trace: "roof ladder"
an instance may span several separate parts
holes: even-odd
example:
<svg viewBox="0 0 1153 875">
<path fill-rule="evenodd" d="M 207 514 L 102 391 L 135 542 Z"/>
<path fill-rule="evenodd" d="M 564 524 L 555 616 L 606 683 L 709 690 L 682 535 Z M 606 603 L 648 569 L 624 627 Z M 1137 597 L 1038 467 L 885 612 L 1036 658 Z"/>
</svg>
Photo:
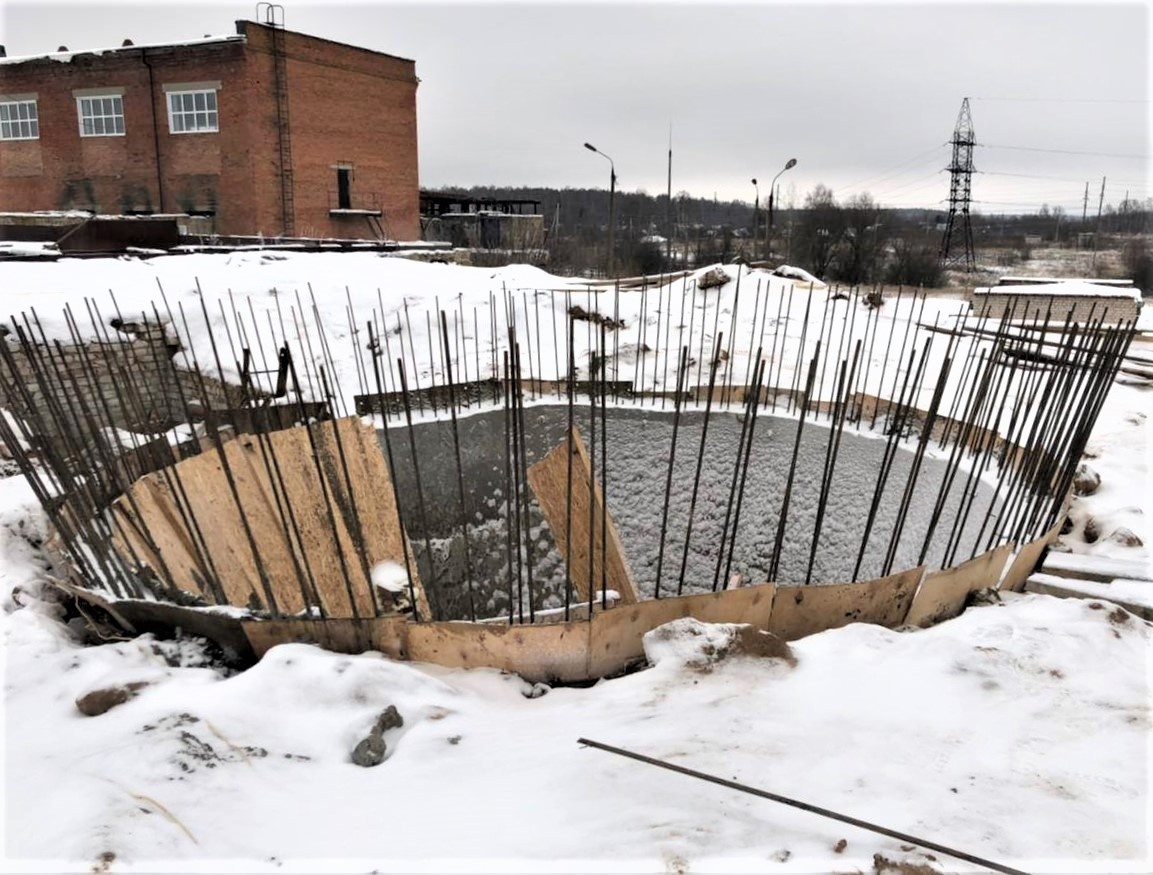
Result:
<svg viewBox="0 0 1153 875">
<path fill-rule="evenodd" d="M 284 8 L 278 4 L 260 3 L 256 9 L 264 11 L 264 23 L 271 28 L 274 75 L 274 89 L 276 101 L 279 164 L 278 164 L 281 192 L 282 236 L 295 237 L 293 168 L 291 146 L 288 83 L 286 57 L 286 36 L 284 26 Z"/>
</svg>

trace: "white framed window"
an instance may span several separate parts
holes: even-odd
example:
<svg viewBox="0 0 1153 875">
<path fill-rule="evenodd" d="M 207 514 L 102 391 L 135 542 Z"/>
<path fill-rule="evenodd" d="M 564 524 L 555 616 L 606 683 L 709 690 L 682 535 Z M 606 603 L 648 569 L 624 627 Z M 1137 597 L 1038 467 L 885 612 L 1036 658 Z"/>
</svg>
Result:
<svg viewBox="0 0 1153 875">
<path fill-rule="evenodd" d="M 167 91 L 168 105 L 169 129 L 171 134 L 219 132 L 219 122 L 217 92 L 213 89 L 172 91 Z"/>
<path fill-rule="evenodd" d="M 76 97 L 80 136 L 85 137 L 116 136 L 125 136 L 125 122 L 122 96 L 117 94 L 107 94 L 98 96 Z"/>
<path fill-rule="evenodd" d="M 0 98 L 0 140 L 34 140 L 39 138 L 38 113 L 37 103 L 36 99 L 6 99 Z"/>
</svg>

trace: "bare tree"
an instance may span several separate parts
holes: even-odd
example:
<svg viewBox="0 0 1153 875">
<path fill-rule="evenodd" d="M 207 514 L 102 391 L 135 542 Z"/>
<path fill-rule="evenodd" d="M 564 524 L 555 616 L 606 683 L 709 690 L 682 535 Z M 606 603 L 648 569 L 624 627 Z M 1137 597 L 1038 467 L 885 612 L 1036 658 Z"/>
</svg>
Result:
<svg viewBox="0 0 1153 875">
<path fill-rule="evenodd" d="M 797 232 L 797 252 L 804 261 L 804 266 L 815 275 L 822 276 L 826 274 L 833 260 L 844 229 L 842 212 L 831 190 L 822 184 L 818 184 L 805 198 L 804 207 L 799 220 Z"/>
<path fill-rule="evenodd" d="M 834 272 L 836 278 L 851 284 L 857 284 L 871 280 L 876 270 L 878 261 L 883 252 L 885 240 L 881 233 L 880 209 L 868 192 L 850 197 L 843 210 L 843 235 L 837 251 Z"/>
</svg>

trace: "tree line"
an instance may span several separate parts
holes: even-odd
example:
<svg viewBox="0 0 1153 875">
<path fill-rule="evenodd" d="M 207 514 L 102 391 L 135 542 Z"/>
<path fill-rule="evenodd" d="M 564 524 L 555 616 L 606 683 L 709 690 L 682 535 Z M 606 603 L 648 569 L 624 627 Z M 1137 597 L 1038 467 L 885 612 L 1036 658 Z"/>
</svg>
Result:
<svg viewBox="0 0 1153 875">
<path fill-rule="evenodd" d="M 617 191 L 615 198 L 615 259 L 618 275 L 648 273 L 739 258 L 793 263 L 823 279 L 850 284 L 881 283 L 938 286 L 944 278 L 937 259 L 948 211 L 883 207 L 868 193 L 855 194 L 839 202 L 830 188 L 819 184 L 805 195 L 800 205 L 776 206 L 772 230 L 763 204 L 758 211 L 751 202 L 694 197 L 683 190 L 673 196 Z M 1126 199 L 1118 205 L 1106 205 L 1099 220 L 1095 212 L 1082 217 L 1045 204 L 1033 213 L 991 216 L 972 211 L 971 223 L 977 248 L 1018 250 L 1027 258 L 1029 245 L 1084 245 L 1086 234 L 1119 235 L 1130 277 L 1146 288 L 1152 287 L 1147 243 L 1153 215 L 1153 200 Z M 441 190 L 474 198 L 538 201 L 543 214 L 550 270 L 590 276 L 605 266 L 610 197 L 605 189 L 474 186 Z"/>
</svg>

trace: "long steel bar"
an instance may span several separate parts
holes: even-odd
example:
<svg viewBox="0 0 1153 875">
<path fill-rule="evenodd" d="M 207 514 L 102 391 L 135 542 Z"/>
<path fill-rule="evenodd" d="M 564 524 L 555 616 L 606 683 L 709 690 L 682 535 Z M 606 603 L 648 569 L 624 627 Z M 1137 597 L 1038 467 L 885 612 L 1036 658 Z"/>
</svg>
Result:
<svg viewBox="0 0 1153 875">
<path fill-rule="evenodd" d="M 1027 873 L 954 848 L 833 811 L 825 808 L 695 770 L 584 738 L 578 738 L 577 743 L 692 777 L 812 813 L 901 841 L 910 843 L 975 864 L 1006 875 L 1027 875 Z"/>
</svg>

